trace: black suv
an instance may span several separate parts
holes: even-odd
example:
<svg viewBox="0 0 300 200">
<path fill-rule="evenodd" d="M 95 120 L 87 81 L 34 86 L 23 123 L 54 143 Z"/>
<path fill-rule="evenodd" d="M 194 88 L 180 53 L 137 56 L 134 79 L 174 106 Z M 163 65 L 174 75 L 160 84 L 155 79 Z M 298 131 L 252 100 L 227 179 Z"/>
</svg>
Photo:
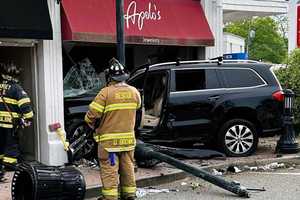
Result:
<svg viewBox="0 0 300 200">
<path fill-rule="evenodd" d="M 143 91 L 144 103 L 141 124 L 137 132 L 138 138 L 146 142 L 159 144 L 166 143 L 172 145 L 202 143 L 212 146 L 217 146 L 229 156 L 248 156 L 256 150 L 259 137 L 274 135 L 282 130 L 282 124 L 281 120 L 283 107 L 283 95 L 281 87 L 274 74 L 270 69 L 271 65 L 261 63 L 253 61 L 182 61 L 143 66 L 132 72 L 128 83 Z M 72 122 L 68 131 L 72 136 L 78 125 L 82 124 L 83 116 L 77 114 L 86 112 L 87 106 L 93 98 L 86 97 L 75 100 L 65 100 L 67 122 Z M 70 119 L 72 109 L 76 113 L 77 119 Z"/>
<path fill-rule="evenodd" d="M 283 95 L 281 87 L 274 74 L 270 69 L 271 65 L 260 63 L 253 61 L 184 61 L 182 62 L 176 62 L 157 64 L 145 67 L 134 72 L 128 82 L 135 87 L 144 91 L 144 111 L 142 122 L 139 131 L 139 138 L 146 142 L 155 143 L 203 143 L 212 146 L 219 146 L 228 156 L 248 156 L 256 150 L 259 137 L 274 135 L 282 130 L 282 125 L 281 121 L 283 106 Z"/>
</svg>

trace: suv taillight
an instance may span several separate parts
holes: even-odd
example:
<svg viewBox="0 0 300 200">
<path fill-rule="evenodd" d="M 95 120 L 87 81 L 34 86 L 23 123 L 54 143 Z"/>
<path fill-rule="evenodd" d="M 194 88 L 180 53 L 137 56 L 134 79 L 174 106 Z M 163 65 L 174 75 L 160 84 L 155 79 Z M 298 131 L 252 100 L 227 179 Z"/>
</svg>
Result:
<svg viewBox="0 0 300 200">
<path fill-rule="evenodd" d="M 283 91 L 280 90 L 275 92 L 272 94 L 273 99 L 280 102 L 284 101 L 284 95 Z"/>
</svg>

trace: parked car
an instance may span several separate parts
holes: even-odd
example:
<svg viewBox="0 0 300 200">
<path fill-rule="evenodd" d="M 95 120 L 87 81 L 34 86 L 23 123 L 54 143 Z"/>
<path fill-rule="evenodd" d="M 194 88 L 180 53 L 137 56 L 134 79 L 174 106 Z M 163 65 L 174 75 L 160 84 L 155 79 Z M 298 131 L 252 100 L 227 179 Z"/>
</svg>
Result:
<svg viewBox="0 0 300 200">
<path fill-rule="evenodd" d="M 142 121 L 140 127 L 137 131 L 138 138 L 146 142 L 157 144 L 187 144 L 202 143 L 212 146 L 217 146 L 229 156 L 247 156 L 255 152 L 260 137 L 273 136 L 282 130 L 283 93 L 280 85 L 274 74 L 270 69 L 271 65 L 252 61 L 180 61 L 142 66 L 132 73 L 128 83 L 143 91 L 144 101 Z M 75 99 L 65 99 L 66 123 L 71 138 L 84 123 L 83 117 L 93 97 L 79 97 Z"/>
</svg>

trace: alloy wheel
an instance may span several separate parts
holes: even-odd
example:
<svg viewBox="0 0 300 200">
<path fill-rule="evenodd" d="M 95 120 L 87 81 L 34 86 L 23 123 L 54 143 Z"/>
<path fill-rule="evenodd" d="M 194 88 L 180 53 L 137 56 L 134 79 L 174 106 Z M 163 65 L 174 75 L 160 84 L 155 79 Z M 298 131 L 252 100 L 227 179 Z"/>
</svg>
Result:
<svg viewBox="0 0 300 200">
<path fill-rule="evenodd" d="M 76 160 L 83 158 L 85 158 L 89 160 L 93 160 L 94 159 L 93 155 L 90 155 L 93 151 L 95 148 L 95 143 L 92 138 L 86 138 L 85 141 L 86 142 L 84 146 L 82 147 L 80 151 L 77 152 L 74 158 Z M 72 143 L 79 139 L 80 139 L 81 135 L 82 137 L 84 133 L 85 135 L 86 129 L 87 131 L 86 125 L 80 125 L 75 129 L 71 138 L 70 139 L 70 143 Z"/>
<path fill-rule="evenodd" d="M 233 125 L 235 126 L 231 126 L 227 131 L 225 135 L 225 144 L 227 149 L 231 152 L 235 154 L 243 154 L 249 151 L 254 144 L 254 135 L 250 128 L 244 125 Z"/>
</svg>

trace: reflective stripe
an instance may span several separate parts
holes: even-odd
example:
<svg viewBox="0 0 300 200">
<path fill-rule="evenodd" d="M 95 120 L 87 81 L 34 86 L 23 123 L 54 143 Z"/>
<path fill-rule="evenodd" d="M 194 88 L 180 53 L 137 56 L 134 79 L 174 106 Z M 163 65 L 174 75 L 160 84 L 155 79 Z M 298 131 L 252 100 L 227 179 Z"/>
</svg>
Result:
<svg viewBox="0 0 300 200">
<path fill-rule="evenodd" d="M 5 128 L 13 128 L 13 125 L 12 124 L 8 124 L 0 123 L 0 127 Z M 1 135 L 1 134 L 0 133 L 0 135 Z"/>
<path fill-rule="evenodd" d="M 102 195 L 105 196 L 118 196 L 118 189 L 113 188 L 115 189 L 106 189 L 102 188 Z"/>
<path fill-rule="evenodd" d="M 89 106 L 91 110 L 92 109 L 93 109 L 97 111 L 102 113 L 104 110 L 104 106 L 101 105 L 93 101 Z"/>
<path fill-rule="evenodd" d="M 136 110 L 138 107 L 137 103 L 120 103 L 116 104 L 111 104 L 105 107 L 105 109 L 104 113 L 111 111 L 118 110 L 128 109 L 132 109 Z"/>
<path fill-rule="evenodd" d="M 93 122 L 87 117 L 89 116 L 85 116 L 85 122 L 89 123 Z"/>
<path fill-rule="evenodd" d="M 18 105 L 20 108 L 23 104 L 27 103 L 30 103 L 30 99 L 28 98 L 24 98 L 18 101 Z"/>
<path fill-rule="evenodd" d="M 33 112 L 31 110 L 31 112 L 23 114 L 23 117 L 26 119 L 32 118 L 33 116 Z"/>
<path fill-rule="evenodd" d="M 2 160 L 4 158 L 4 154 L 1 154 L 0 156 L 0 160 Z"/>
<path fill-rule="evenodd" d="M 101 137 L 97 135 L 95 136 L 94 137 L 95 142 L 99 143 L 100 141 L 99 137 Z"/>
<path fill-rule="evenodd" d="M 131 193 L 135 194 L 136 192 L 136 187 L 122 187 L 121 190 L 122 188 L 122 193 L 126 193 L 133 194 Z"/>
<path fill-rule="evenodd" d="M 12 164 L 17 163 L 17 159 L 15 158 L 8 157 L 4 157 L 3 159 L 3 163 L 4 162 Z"/>
<path fill-rule="evenodd" d="M 134 138 L 134 132 L 129 132 L 125 133 L 105 133 L 102 135 L 98 135 L 94 137 L 95 140 L 100 142 L 109 140 L 118 139 L 129 139 Z"/>
<path fill-rule="evenodd" d="M 5 103 L 10 104 L 17 105 L 18 103 L 18 101 L 14 99 L 5 97 L 3 97 L 3 98 L 5 102 Z M 0 97 L 0 102 L 4 102 L 3 101 Z"/>
<path fill-rule="evenodd" d="M 21 116 L 19 114 L 15 112 L 1 111 L 0 112 L 0 116 L 11 117 L 11 114 L 14 118 L 18 118 Z"/>
<path fill-rule="evenodd" d="M 110 152 L 118 152 L 131 151 L 135 149 L 135 145 L 133 146 L 125 147 L 111 148 L 103 148 L 107 151 Z"/>
</svg>

